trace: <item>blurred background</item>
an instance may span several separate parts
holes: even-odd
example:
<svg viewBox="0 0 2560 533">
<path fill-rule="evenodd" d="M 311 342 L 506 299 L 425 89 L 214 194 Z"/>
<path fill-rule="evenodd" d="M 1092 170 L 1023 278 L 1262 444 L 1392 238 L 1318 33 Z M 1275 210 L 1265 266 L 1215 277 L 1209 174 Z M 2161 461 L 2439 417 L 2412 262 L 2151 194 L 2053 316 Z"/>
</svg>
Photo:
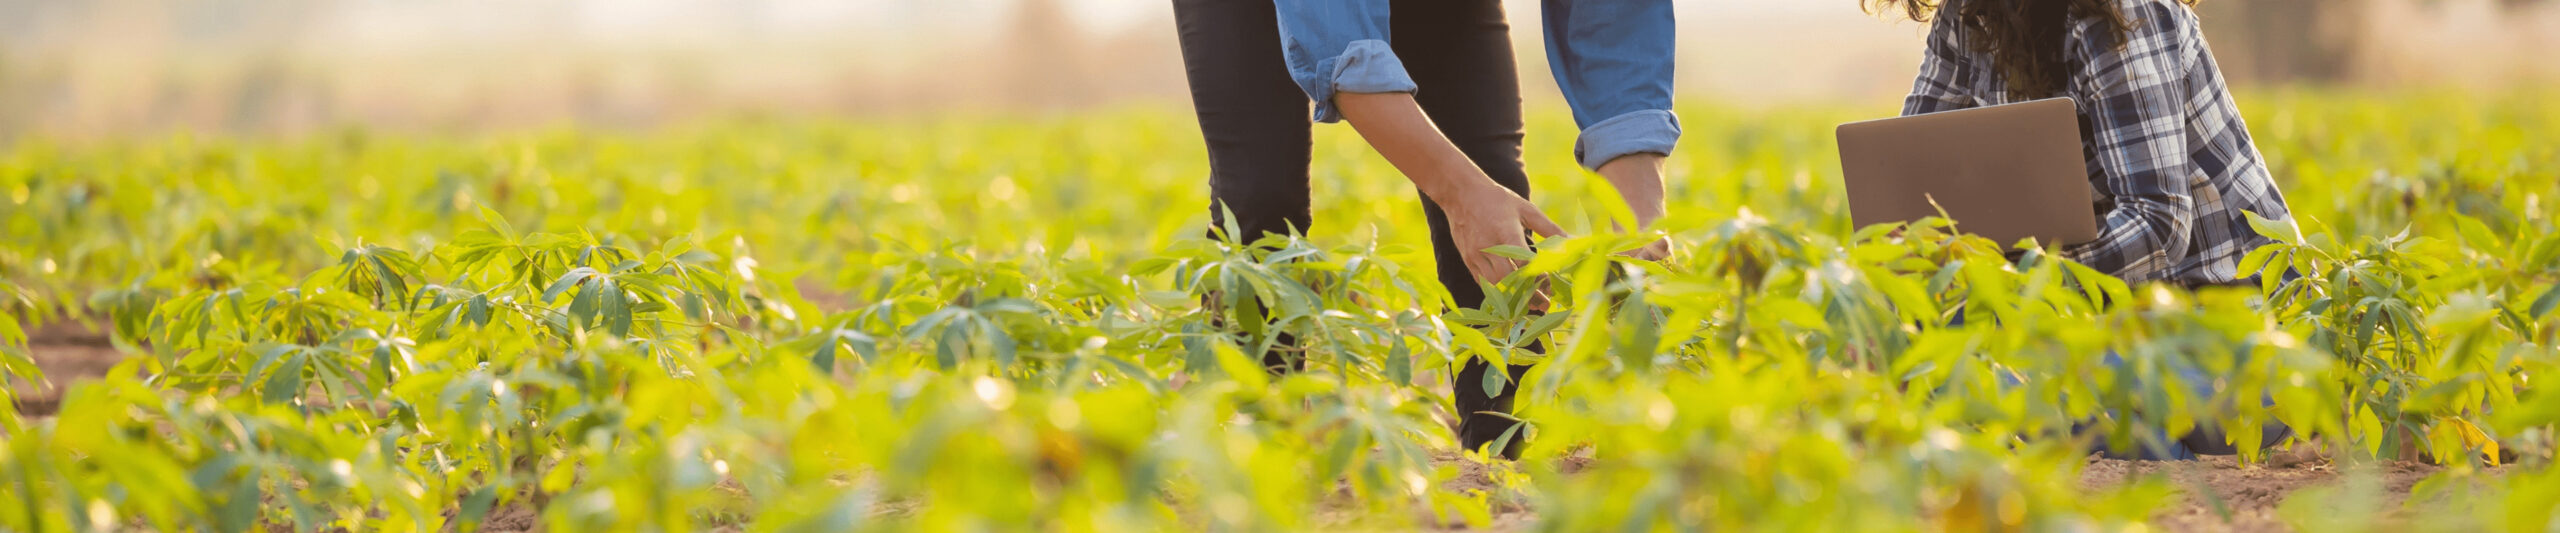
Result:
<svg viewBox="0 0 2560 533">
<path fill-rule="evenodd" d="M 574 124 L 586 127 L 635 128 L 712 116 L 811 115 L 874 117 L 945 113 L 1057 113 L 1104 106 L 1187 104 L 1168 1 L 1156 0 L 0 0 L 0 139 L 101 137 L 178 131 L 288 135 L 346 127 L 445 131 Z M 2560 0 L 2212 0 L 2201 5 L 2212 43 L 2235 83 L 2499 91 L 2560 83 Z M 1924 26 L 1863 14 L 1854 0 L 1682 0 L 1680 88 L 1691 95 L 1745 103 L 1868 102 L 1889 107 L 1908 87 Z M 1532 104 L 1556 100 L 1537 38 L 1535 2 L 1510 1 L 1518 50 Z"/>
</svg>

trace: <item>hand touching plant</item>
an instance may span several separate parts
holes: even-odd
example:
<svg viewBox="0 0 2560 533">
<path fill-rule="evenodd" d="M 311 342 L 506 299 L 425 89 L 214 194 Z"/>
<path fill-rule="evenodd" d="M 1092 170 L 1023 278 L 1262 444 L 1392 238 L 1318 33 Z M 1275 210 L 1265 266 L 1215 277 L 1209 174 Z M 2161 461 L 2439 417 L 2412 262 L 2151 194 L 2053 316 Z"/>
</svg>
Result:
<svg viewBox="0 0 2560 533">
<path fill-rule="evenodd" d="M 1465 253 L 1464 261 L 1475 278 L 1491 283 L 1500 281 L 1520 266 L 1514 260 L 1485 252 L 1487 248 L 1504 245 L 1527 246 L 1526 231 L 1554 237 L 1563 232 L 1529 201 L 1492 180 L 1441 133 L 1409 93 L 1341 93 L 1335 99 L 1344 116 L 1369 143 L 1447 214 L 1453 239 Z"/>
<path fill-rule="evenodd" d="M 1613 185 L 1632 213 L 1635 227 L 1632 231 L 1646 231 L 1666 213 L 1663 178 L 1664 156 L 1660 154 L 1638 153 L 1614 158 L 1596 170 Z M 1657 240 L 1647 246 L 1626 252 L 1627 256 L 1652 261 L 1658 261 L 1669 257 L 1670 243 L 1667 238 Z"/>
<path fill-rule="evenodd" d="M 1470 271 L 1479 279 L 1489 283 L 1498 283 L 1522 265 L 1516 260 L 1486 252 L 1490 248 L 1506 245 L 1528 247 L 1527 234 L 1533 232 L 1542 236 L 1561 236 L 1564 232 L 1529 201 L 1486 180 L 1483 185 L 1460 193 L 1451 201 L 1438 201 L 1447 215 L 1452 237 L 1462 250 L 1467 250 L 1464 260 Z"/>
</svg>

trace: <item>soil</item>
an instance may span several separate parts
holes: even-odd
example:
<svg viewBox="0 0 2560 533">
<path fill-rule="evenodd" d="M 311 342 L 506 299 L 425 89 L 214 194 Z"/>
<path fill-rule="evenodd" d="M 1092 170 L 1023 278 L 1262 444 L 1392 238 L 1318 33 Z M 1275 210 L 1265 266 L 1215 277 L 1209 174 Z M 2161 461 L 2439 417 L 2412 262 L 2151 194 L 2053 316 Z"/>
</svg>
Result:
<svg viewBox="0 0 2560 533">
<path fill-rule="evenodd" d="M 2379 518 L 2388 521 L 2411 519 L 2403 505 L 2416 484 L 2443 468 L 2418 461 L 2397 461 L 2345 466 L 2307 450 L 2276 453 L 2260 465 L 2241 465 L 2232 457 L 2213 457 L 2192 461 L 2135 461 L 2092 458 L 2083 471 L 2081 485 L 2086 490 L 2105 489 L 2155 477 L 2166 480 L 2178 494 L 2152 517 L 2154 527 L 2177 532 L 2274 532 L 2295 531 L 2277 513 L 2281 505 L 2299 490 L 2341 486 L 2360 481 L 2375 482 L 2379 490 L 2374 500 L 2362 502 L 2366 509 L 2394 509 Z M 1437 487 L 1443 492 L 1485 491 L 1495 495 L 1495 520 L 1485 531 L 1523 531 L 1531 529 L 1538 513 L 1517 502 L 1504 501 L 1486 466 L 1443 451 L 1433 457 L 1433 467 L 1455 469 L 1459 474 Z M 1417 522 L 1434 531 L 1473 531 L 1462 521 L 1417 510 Z M 1587 468 L 1594 460 L 1587 449 L 1557 460 L 1556 469 L 1569 475 Z M 2491 468 L 2486 475 L 2502 475 L 2504 468 Z"/>
<path fill-rule="evenodd" d="M 2155 476 L 2166 478 L 2180 493 L 2171 504 L 2153 516 L 2154 525 L 2169 531 L 2208 532 L 2278 532 L 2295 530 L 2276 514 L 2287 497 L 2302 489 L 2337 486 L 2354 479 L 2378 480 L 2381 491 L 2370 508 L 2398 509 L 2416 483 L 2441 469 L 2432 465 L 2409 461 L 2343 466 L 2315 457 L 2279 457 L 2265 464 L 2244 466 L 2227 457 L 2188 461 L 2133 461 L 2093 458 L 2084 471 L 2081 485 L 2088 490 L 2104 489 Z M 1538 514 L 1521 502 L 1505 497 L 1491 476 L 1492 467 L 1446 452 L 1437 452 L 1432 459 L 1433 468 L 1456 470 L 1456 475 L 1435 487 L 1444 492 L 1484 491 L 1494 496 L 1492 521 L 1478 530 L 1455 516 L 1441 516 L 1418 506 L 1412 522 L 1425 531 L 1469 531 L 1512 532 L 1533 530 Z M 516 503 L 493 508 L 480 532 L 541 532 L 539 505 Z M 1333 529 L 1365 530 L 1355 520 L 1347 485 L 1337 491 L 1338 499 L 1321 510 L 1317 522 Z M 1594 461 L 1587 450 L 1554 460 L 1556 469 L 1569 475 L 1585 469 Z M 739 531 L 744 524 L 721 524 L 715 531 Z M 2411 517 L 2395 513 L 2383 518 L 2404 520 Z"/>
<path fill-rule="evenodd" d="M 851 293 L 838 290 L 831 285 L 813 277 L 800 277 L 792 283 L 802 299 L 814 306 L 822 314 L 832 314 L 853 308 L 857 305 Z"/>
<path fill-rule="evenodd" d="M 483 532 L 538 532 L 544 530 L 540 521 L 541 507 L 532 504 L 516 503 L 491 509 L 479 530 Z"/>
<path fill-rule="evenodd" d="M 113 366 L 128 356 L 117 349 L 101 330 L 86 325 L 68 321 L 57 321 L 28 332 L 30 354 L 44 375 L 46 383 L 29 383 L 13 378 L 6 383 L 15 396 L 14 407 L 21 415 L 33 417 L 50 416 L 57 411 L 64 392 L 71 383 L 107 375 Z"/>
<path fill-rule="evenodd" d="M 2359 509 L 2339 509 L 2354 512 L 2387 510 L 2378 517 L 2386 522 L 2412 519 L 2404 505 L 2416 483 L 2442 470 L 2440 466 L 2414 461 L 2394 461 L 2363 464 L 2339 464 L 2320 457 L 2278 456 L 2262 465 L 2239 465 L 2233 457 L 2213 457 L 2192 461 L 2132 461 L 2094 458 L 2083 471 L 2082 486 L 2086 489 L 2107 488 L 2157 476 L 2179 492 L 2172 502 L 2152 515 L 2153 524 L 2169 531 L 2254 532 L 2295 531 L 2278 512 L 2283 504 L 2304 489 L 2343 487 L 2360 482 L 2377 484 L 2373 499 L 2350 504 Z M 2489 468 L 2487 476 L 2503 474 L 2504 467 Z M 2349 502 L 2320 502 L 2323 506 Z"/>
<path fill-rule="evenodd" d="M 1411 523 L 1425 531 L 1445 532 L 1466 531 L 1507 532 L 1530 531 L 1539 516 L 1514 494 L 1507 493 L 1493 477 L 1494 466 L 1472 461 L 1453 451 L 1433 451 L 1430 461 L 1433 471 L 1454 471 L 1455 475 L 1437 484 L 1435 491 L 1443 493 L 1466 494 L 1471 491 L 1486 493 L 1490 502 L 1491 520 L 1484 529 L 1473 528 L 1460 516 L 1436 512 L 1427 504 L 1417 502 L 1413 505 Z M 1358 523 L 1358 503 L 1354 501 L 1347 481 L 1337 481 L 1335 494 L 1319 510 L 1315 522 L 1325 529 L 1372 530 L 1368 525 Z M 1591 462 L 1589 450 L 1583 450 L 1554 461 L 1556 469 L 1568 474 L 1579 472 Z"/>
</svg>

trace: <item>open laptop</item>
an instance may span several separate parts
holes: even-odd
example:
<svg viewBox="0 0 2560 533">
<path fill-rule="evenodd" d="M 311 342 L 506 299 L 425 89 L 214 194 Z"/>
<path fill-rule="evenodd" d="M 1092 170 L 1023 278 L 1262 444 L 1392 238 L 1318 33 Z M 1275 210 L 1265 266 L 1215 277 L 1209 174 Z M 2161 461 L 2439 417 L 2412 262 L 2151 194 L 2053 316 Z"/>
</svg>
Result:
<svg viewBox="0 0 2560 533">
<path fill-rule="evenodd" d="M 1980 235 L 2005 247 L 2030 236 L 2045 245 L 2082 243 L 2096 239 L 2098 232 L 2073 100 L 2066 97 L 1845 124 L 1836 130 L 1851 216 L 1855 226 L 1912 221 L 1938 215 L 1941 207 L 1960 231 Z"/>
</svg>

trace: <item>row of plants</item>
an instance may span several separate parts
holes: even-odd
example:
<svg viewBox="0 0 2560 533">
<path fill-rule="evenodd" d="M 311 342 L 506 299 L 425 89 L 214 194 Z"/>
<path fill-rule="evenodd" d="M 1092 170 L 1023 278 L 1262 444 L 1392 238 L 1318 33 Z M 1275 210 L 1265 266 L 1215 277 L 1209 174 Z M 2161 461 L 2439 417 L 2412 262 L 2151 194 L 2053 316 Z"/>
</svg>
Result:
<svg viewBox="0 0 2560 533">
<path fill-rule="evenodd" d="M 1531 510 L 1539 529 L 2121 528 L 2144 521 L 2179 488 L 2167 479 L 2084 488 L 2078 474 L 2091 447 L 2152 445 L 2159 428 L 2217 426 L 2244 440 L 2269 421 L 2295 428 L 2292 446 L 2325 447 L 2343 462 L 2420 456 L 2450 466 L 2418 487 L 2400 526 L 2544 529 L 2560 493 L 2547 469 L 2560 403 L 2529 384 L 2555 363 L 2560 244 L 2549 207 L 2559 153 L 2530 139 L 2560 127 L 2550 100 L 2304 94 L 2267 95 L 2253 117 L 2297 216 L 2257 222 L 2277 242 L 2244 260 L 2263 286 L 2195 292 L 2126 283 L 2041 253 L 2014 258 L 1942 224 L 1848 229 L 1816 125 L 1854 112 L 1749 113 L 1702 106 L 1675 174 L 1675 215 L 1659 225 L 1683 250 L 1661 264 L 1614 255 L 1650 239 L 1599 232 L 1510 251 L 1528 264 L 1479 310 L 1452 310 L 1433 278 L 1409 195 L 1375 160 L 1322 159 L 1319 236 L 1242 244 L 1201 238 L 1197 200 L 1200 165 L 1179 114 L 1136 110 L 1046 122 L 977 120 L 923 124 L 731 124 L 623 137 L 562 130 L 510 141 L 379 138 L 357 133 L 304 141 L 166 140 L 119 146 L 18 146 L 0 166 L 10 243 L 0 246 L 0 371 L 39 383 L 29 332 L 65 322 L 94 324 L 135 354 L 108 376 L 77 381 L 52 416 L 1 415 L 0 530 L 511 528 L 537 523 L 566 530 L 1137 529 L 1489 526 Z M 1473 358 L 1536 366 L 1526 376 L 1457 386 L 1521 389 L 1519 463 L 1453 451 L 1447 379 Z M 1606 227 L 1605 183 L 1565 176 L 1541 183 L 1541 201 L 1561 218 Z M 2294 524 L 2385 524 L 2390 510 L 2308 499 L 2285 509 Z M 1271 348 L 1302 350 L 1308 371 L 1274 376 L 1258 360 Z M 1557 139 L 1570 123 L 1542 116 L 1532 138 Z"/>
</svg>

